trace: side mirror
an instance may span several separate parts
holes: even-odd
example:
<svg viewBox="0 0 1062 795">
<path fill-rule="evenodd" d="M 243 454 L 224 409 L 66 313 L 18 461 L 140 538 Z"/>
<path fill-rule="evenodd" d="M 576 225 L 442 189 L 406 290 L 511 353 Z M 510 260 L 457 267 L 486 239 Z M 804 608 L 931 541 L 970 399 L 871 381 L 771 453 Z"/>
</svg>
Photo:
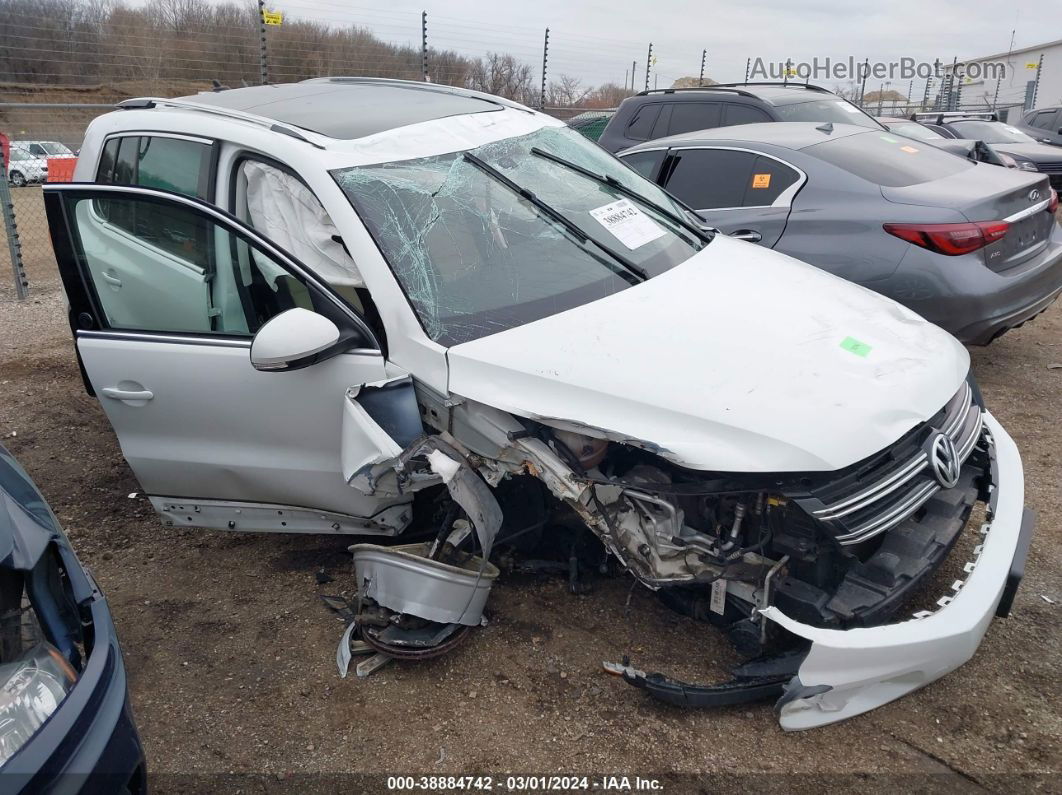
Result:
<svg viewBox="0 0 1062 795">
<path fill-rule="evenodd" d="M 340 338 L 340 330 L 332 321 L 322 315 L 300 308 L 293 308 L 273 317 L 262 326 L 253 338 L 250 353 L 251 364 L 256 370 L 271 371 L 296 369 L 315 363 L 318 355 L 337 345 Z"/>
</svg>

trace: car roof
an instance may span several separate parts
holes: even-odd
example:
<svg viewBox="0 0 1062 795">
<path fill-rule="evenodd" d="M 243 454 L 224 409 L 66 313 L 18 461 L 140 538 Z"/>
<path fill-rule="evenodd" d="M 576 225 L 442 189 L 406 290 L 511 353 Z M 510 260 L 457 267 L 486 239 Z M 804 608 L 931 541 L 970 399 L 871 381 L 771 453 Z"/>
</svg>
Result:
<svg viewBox="0 0 1062 795">
<path fill-rule="evenodd" d="M 817 86 L 800 83 L 742 83 L 740 84 L 724 84 L 700 87 L 669 89 L 656 89 L 638 93 L 637 97 L 655 97 L 666 96 L 668 101 L 703 101 L 706 95 L 716 95 L 712 99 L 740 96 L 755 98 L 776 106 L 801 103 L 831 98 L 843 99 L 836 94 Z"/>
<path fill-rule="evenodd" d="M 503 100 L 466 90 L 411 81 L 336 77 L 315 79 L 298 83 L 257 86 L 208 92 L 180 98 L 181 101 L 247 113 L 340 140 L 352 140 L 399 127 L 453 116 L 500 110 L 510 105 Z"/>
<path fill-rule="evenodd" d="M 765 144 L 797 150 L 832 139 L 870 132 L 884 132 L 857 125 L 833 124 L 830 133 L 825 130 L 826 124 L 819 122 L 768 122 L 715 128 L 652 140 L 626 150 L 631 151 L 667 147 L 684 146 L 727 141 Z"/>
</svg>

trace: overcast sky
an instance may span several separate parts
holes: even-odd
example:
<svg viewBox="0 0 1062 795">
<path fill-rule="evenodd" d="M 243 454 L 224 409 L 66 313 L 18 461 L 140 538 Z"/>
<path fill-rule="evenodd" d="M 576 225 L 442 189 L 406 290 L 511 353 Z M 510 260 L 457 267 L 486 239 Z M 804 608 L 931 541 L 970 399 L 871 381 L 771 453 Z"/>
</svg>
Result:
<svg viewBox="0 0 1062 795">
<path fill-rule="evenodd" d="M 746 58 L 809 61 L 814 57 L 890 61 L 906 56 L 921 60 L 967 58 L 1007 51 L 1015 29 L 1015 49 L 1062 38 L 1062 0 L 942 0 L 890 0 L 878 3 L 853 0 L 742 0 L 738 2 L 680 2 L 676 0 L 489 0 L 390 0 L 375 6 L 365 0 L 354 6 L 340 0 L 267 0 L 267 6 L 296 17 L 311 17 L 337 24 L 361 24 L 388 40 L 419 45 L 420 11 L 428 11 L 429 44 L 477 57 L 488 50 L 507 51 L 540 68 L 543 28 L 550 26 L 550 75 L 573 73 L 588 83 L 621 82 L 632 61 L 637 60 L 638 88 L 643 87 L 646 50 L 651 40 L 658 60 L 654 68 L 662 88 L 680 75 L 698 75 L 702 48 L 709 50 L 707 75 L 723 83 L 744 79 Z"/>
</svg>

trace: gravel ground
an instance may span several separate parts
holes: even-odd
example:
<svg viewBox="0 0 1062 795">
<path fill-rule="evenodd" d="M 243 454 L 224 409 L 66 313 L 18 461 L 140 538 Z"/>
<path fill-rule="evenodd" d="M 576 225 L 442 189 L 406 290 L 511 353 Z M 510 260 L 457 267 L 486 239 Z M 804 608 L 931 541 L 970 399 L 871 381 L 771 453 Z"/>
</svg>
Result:
<svg viewBox="0 0 1062 795">
<path fill-rule="evenodd" d="M 849 722 L 805 733 L 784 734 L 767 704 L 692 713 L 661 705 L 601 672 L 600 662 L 630 653 L 639 665 L 706 681 L 719 679 L 736 657 L 718 634 L 661 607 L 651 594 L 623 579 L 600 581 L 589 596 L 571 597 L 560 579 L 505 576 L 492 593 L 490 625 L 448 656 L 431 662 L 392 664 L 365 681 L 338 678 L 333 653 L 343 626 L 318 602 L 318 593 L 351 589 L 348 541 L 334 537 L 233 534 L 162 527 L 146 502 L 127 498 L 137 487 L 98 404 L 82 389 L 54 273 L 37 266 L 31 300 L 17 303 L 6 283 L 0 291 L 0 438 L 36 479 L 109 598 L 124 648 L 134 708 L 158 791 L 308 791 L 314 774 L 351 772 L 426 775 L 512 772 L 662 775 L 667 791 L 837 789 L 939 791 L 1059 791 L 1062 678 L 1062 609 L 1059 459 L 1062 437 L 1062 305 L 972 356 L 988 404 L 1017 440 L 1026 464 L 1027 502 L 1039 514 L 1039 528 L 1011 619 L 994 622 L 973 661 L 923 690 Z M 318 587 L 313 574 L 323 567 L 337 582 Z M 357 789 L 349 779 L 329 779 L 335 791 Z M 261 774 L 262 778 L 223 778 L 228 774 Z"/>
</svg>

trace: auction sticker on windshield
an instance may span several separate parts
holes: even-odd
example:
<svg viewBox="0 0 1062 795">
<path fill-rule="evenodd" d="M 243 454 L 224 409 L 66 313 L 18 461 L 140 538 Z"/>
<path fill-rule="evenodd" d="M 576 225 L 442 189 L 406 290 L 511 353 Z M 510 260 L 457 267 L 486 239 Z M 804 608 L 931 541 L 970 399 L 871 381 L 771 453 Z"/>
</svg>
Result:
<svg viewBox="0 0 1062 795">
<path fill-rule="evenodd" d="M 665 231 L 627 199 L 621 199 L 617 201 L 589 211 L 592 217 L 629 249 L 634 250 L 664 235 Z"/>
</svg>

